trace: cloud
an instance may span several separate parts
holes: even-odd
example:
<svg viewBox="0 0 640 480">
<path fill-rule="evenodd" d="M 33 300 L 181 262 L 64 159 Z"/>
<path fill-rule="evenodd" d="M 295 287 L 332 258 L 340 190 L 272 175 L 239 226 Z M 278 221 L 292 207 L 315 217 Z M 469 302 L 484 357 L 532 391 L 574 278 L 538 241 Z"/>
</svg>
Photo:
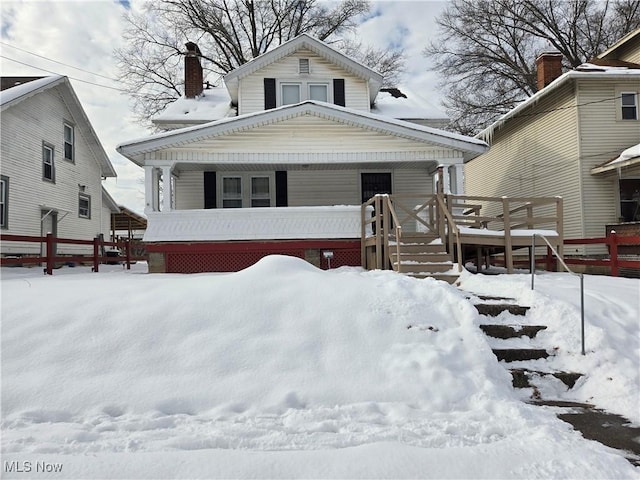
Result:
<svg viewBox="0 0 640 480">
<path fill-rule="evenodd" d="M 34 76 L 55 73 L 68 76 L 102 144 L 118 173 L 118 179 L 106 181 L 107 188 L 117 202 L 140 213 L 144 210 L 143 171 L 115 151 L 115 146 L 128 140 L 146 137 L 150 131 L 133 122 L 128 97 L 118 92 L 117 65 L 112 51 L 121 45 L 124 22 L 122 15 L 127 9 L 142 11 L 143 0 L 4 1 L 0 3 L 0 33 L 2 38 L 0 67 L 4 76 Z M 446 1 L 374 1 L 370 13 L 359 28 L 358 35 L 365 43 L 381 48 L 404 48 L 408 59 L 404 84 L 427 94 L 433 104 L 439 103 L 435 75 L 429 72 L 429 65 L 421 53 L 436 29 L 432 18 L 446 6 Z"/>
</svg>

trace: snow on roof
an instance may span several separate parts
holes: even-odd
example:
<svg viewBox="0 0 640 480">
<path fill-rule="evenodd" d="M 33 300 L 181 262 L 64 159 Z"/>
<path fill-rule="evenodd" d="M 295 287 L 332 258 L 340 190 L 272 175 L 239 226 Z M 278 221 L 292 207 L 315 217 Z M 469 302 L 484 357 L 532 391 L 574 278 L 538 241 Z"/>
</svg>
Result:
<svg viewBox="0 0 640 480">
<path fill-rule="evenodd" d="M 603 164 L 593 168 L 591 171 L 592 174 L 601 173 L 615 169 L 630 166 L 640 162 L 640 144 L 636 144 L 626 149 L 617 157 Z"/>
<path fill-rule="evenodd" d="M 380 91 L 377 96 L 372 112 L 381 115 L 398 119 L 440 119 L 447 120 L 448 118 L 445 114 L 425 98 L 411 90 L 401 86 L 398 90 L 402 95 L 396 96 L 388 91 Z"/>
<path fill-rule="evenodd" d="M 58 75 L 45 77 L 21 84 L 2 91 L 0 93 L 0 106 L 5 106 L 14 101 L 25 98 L 36 92 L 42 88 L 53 85 L 65 78 L 64 76 Z"/>
<path fill-rule="evenodd" d="M 204 90 L 201 96 L 194 98 L 189 98 L 183 97 L 168 105 L 164 111 L 153 118 L 153 123 L 168 123 L 209 122 L 219 120 L 234 115 L 236 110 L 231 105 L 231 98 L 225 87 L 214 87 Z"/>
<path fill-rule="evenodd" d="M 515 116 L 530 106 L 536 104 L 541 98 L 550 93 L 570 80 L 579 79 L 614 78 L 624 76 L 636 76 L 640 77 L 640 69 L 590 64 L 585 63 L 573 70 L 566 72 L 556 79 L 543 89 L 539 90 L 530 97 L 506 113 L 497 120 L 477 134 L 476 133 L 475 138 L 482 139 L 486 141 L 492 137 L 495 130 L 502 126 L 506 121 Z"/>
<path fill-rule="evenodd" d="M 290 114 L 311 114 L 315 113 L 328 115 L 376 128 L 383 128 L 390 133 L 397 132 L 406 135 L 410 133 L 424 141 L 428 141 L 469 152 L 475 156 L 486 150 L 489 146 L 483 141 L 478 139 L 455 133 L 357 110 L 317 101 L 307 101 L 297 104 L 287 105 L 264 111 L 260 111 L 207 123 L 160 133 L 143 138 L 121 143 L 115 148 L 118 152 L 130 159 L 135 155 L 174 144 L 189 141 L 196 141 L 208 135 L 222 134 L 239 126 L 250 127 L 269 121 L 276 120 Z"/>
</svg>

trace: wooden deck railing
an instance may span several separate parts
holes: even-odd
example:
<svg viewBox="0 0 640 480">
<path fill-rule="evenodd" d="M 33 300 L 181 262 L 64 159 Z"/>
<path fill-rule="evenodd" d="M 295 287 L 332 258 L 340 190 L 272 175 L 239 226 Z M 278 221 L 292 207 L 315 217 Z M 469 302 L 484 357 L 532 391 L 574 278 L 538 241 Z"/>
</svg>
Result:
<svg viewBox="0 0 640 480">
<path fill-rule="evenodd" d="M 523 243 L 523 239 L 512 235 L 513 230 L 524 230 L 543 229 L 554 231 L 557 235 L 557 247 L 560 255 L 563 255 L 562 240 L 563 230 L 562 199 L 558 197 L 488 197 L 456 195 L 440 194 L 425 196 L 408 194 L 400 195 L 376 195 L 362 205 L 362 257 L 363 265 L 367 266 L 366 247 L 375 247 L 375 268 L 386 268 L 389 256 L 388 238 L 391 229 L 403 228 L 395 233 L 396 239 L 404 232 L 416 230 L 438 236 L 447 247 L 450 254 L 456 253 L 460 268 L 462 265 L 462 244 L 495 245 L 504 246 L 508 272 L 513 270 L 512 248 L 530 245 L 530 239 Z M 481 229 L 486 229 L 503 232 L 499 240 L 490 236 L 482 237 Z M 366 239 L 365 230 L 370 225 L 374 233 L 372 237 Z M 461 232 L 460 227 L 469 227 L 478 231 Z M 365 215 L 365 208 L 372 208 L 374 212 L 372 216 Z M 416 205 L 416 198 L 421 198 L 420 204 Z"/>
<path fill-rule="evenodd" d="M 93 272 L 99 272 L 99 263 L 122 262 L 128 270 L 132 262 L 147 260 L 146 256 L 136 256 L 132 255 L 133 244 L 128 239 L 120 242 L 108 242 L 97 237 L 92 240 L 85 240 L 56 237 L 49 233 L 45 237 L 13 235 L 0 235 L 0 242 L 15 242 L 38 243 L 46 245 L 44 256 L 32 256 L 4 257 L 0 258 L 0 265 L 32 265 L 45 264 L 45 273 L 51 276 L 56 264 L 73 262 L 78 263 L 89 263 L 93 265 Z M 55 255 L 56 246 L 61 244 L 92 246 L 92 255 Z M 99 254 L 104 251 L 104 247 L 114 247 L 119 249 L 125 254 L 120 257 L 115 257 Z"/>
</svg>

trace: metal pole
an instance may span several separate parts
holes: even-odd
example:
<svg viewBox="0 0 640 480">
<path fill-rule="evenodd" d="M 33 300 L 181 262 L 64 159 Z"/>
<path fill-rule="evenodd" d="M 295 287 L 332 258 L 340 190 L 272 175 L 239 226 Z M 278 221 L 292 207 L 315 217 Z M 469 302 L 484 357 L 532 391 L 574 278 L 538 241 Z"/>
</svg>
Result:
<svg viewBox="0 0 640 480">
<path fill-rule="evenodd" d="M 580 278 L 581 300 L 581 329 L 582 355 L 585 355 L 585 330 L 584 307 L 584 275 L 580 273 Z"/>
<path fill-rule="evenodd" d="M 531 267 L 531 289 L 534 290 L 535 265 L 535 235 L 536 234 L 532 235 L 531 260 L 530 259 Z"/>
</svg>

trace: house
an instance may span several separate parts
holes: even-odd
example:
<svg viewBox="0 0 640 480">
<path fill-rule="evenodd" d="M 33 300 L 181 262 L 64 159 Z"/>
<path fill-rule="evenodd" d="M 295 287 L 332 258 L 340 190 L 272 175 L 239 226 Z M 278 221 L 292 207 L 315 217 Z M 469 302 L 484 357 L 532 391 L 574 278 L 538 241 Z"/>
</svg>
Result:
<svg viewBox="0 0 640 480">
<path fill-rule="evenodd" d="M 443 116 L 429 112 L 425 101 L 393 107 L 394 97 L 405 102 L 407 95 L 382 90 L 383 76 L 305 33 L 235 69 L 224 77 L 225 87 L 204 88 L 199 48 L 188 42 L 185 60 L 185 96 L 156 118 L 155 123 L 167 131 L 121 144 L 116 150 L 145 170 L 145 213 L 149 222 L 144 237 L 149 255 L 149 270 L 155 272 L 235 271 L 246 267 L 268 254 L 277 253 L 299 256 L 321 267 L 361 264 L 361 204 L 379 192 L 404 195 L 413 206 L 434 192 L 434 178 L 439 167 L 448 191 L 462 191 L 462 164 L 487 150 L 486 142 L 427 126 L 442 123 Z M 383 113 L 393 110 L 395 118 Z"/>
<path fill-rule="evenodd" d="M 465 190 L 468 195 L 493 196 L 562 196 L 564 201 L 564 238 L 604 237 L 606 226 L 623 221 L 638 221 L 632 201 L 636 202 L 640 188 L 640 164 L 638 158 L 612 162 L 629 148 L 640 143 L 640 28 L 586 64 L 562 74 L 561 69 L 562 56 L 557 53 L 544 53 L 537 59 L 539 91 L 475 136 L 491 144 L 490 150 L 468 161 L 465 166 Z M 602 246 L 573 247 L 566 254 L 603 254 L 607 251 Z"/>
<path fill-rule="evenodd" d="M 109 235 L 111 212 L 118 211 L 118 206 L 101 184 L 104 177 L 115 177 L 116 173 L 78 99 L 67 77 L 61 76 L 44 77 L 3 77 L 0 95 L 1 118 L 0 211 L 1 234 L 28 236 L 44 236 L 48 233 L 64 238 L 90 240 L 100 235 Z M 42 252 L 40 243 L 2 242 L 1 255 L 6 256 L 36 255 Z M 83 252 L 81 246 L 62 244 L 57 247 L 57 253 L 63 255 Z"/>
</svg>

